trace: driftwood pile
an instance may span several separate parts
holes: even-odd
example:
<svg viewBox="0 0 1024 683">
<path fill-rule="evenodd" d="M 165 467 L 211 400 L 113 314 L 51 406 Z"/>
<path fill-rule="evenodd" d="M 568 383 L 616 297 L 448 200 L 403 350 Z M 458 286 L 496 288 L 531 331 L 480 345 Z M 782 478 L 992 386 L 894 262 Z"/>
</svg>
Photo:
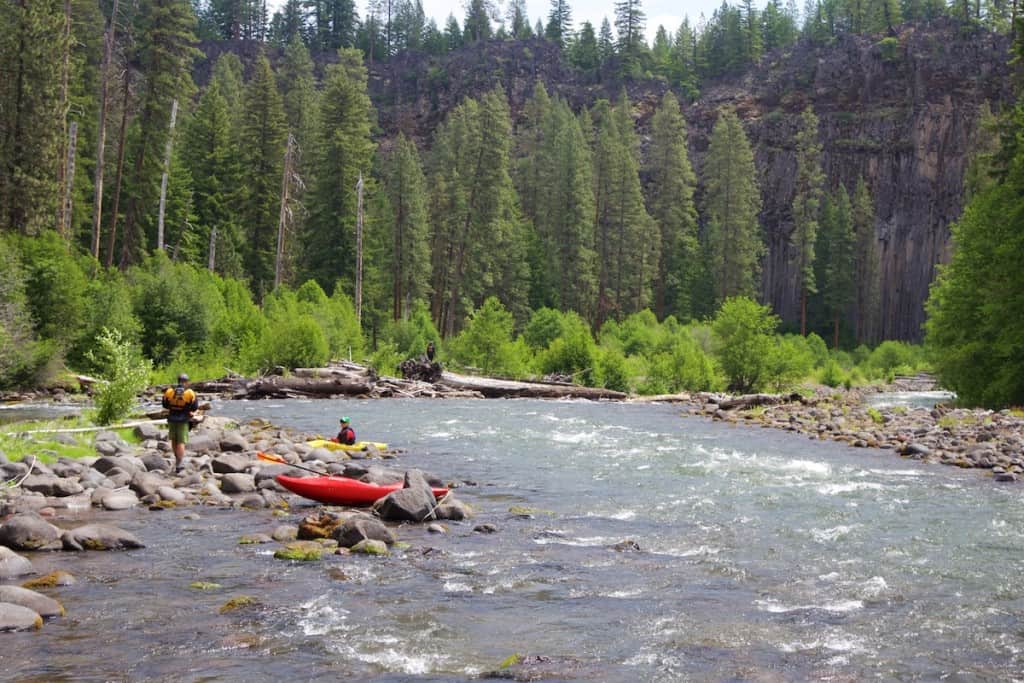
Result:
<svg viewBox="0 0 1024 683">
<path fill-rule="evenodd" d="M 443 371 L 440 364 L 424 360 L 409 359 L 401 365 L 405 378 L 380 377 L 370 368 L 349 362 L 335 362 L 325 368 L 296 368 L 289 376 L 275 375 L 248 379 L 232 376 L 212 381 L 193 383 L 192 388 L 203 393 L 217 393 L 239 399 L 306 397 L 359 396 L 373 398 L 397 397 L 462 398 L 528 397 L 537 398 L 580 398 L 621 400 L 627 396 L 620 392 L 562 383 L 525 382 L 469 376 Z"/>
</svg>

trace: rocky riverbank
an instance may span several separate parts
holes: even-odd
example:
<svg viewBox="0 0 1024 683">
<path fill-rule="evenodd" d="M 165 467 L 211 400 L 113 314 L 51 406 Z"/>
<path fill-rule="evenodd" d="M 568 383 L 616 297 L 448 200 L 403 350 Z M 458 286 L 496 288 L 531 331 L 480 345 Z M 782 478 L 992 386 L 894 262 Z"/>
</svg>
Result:
<svg viewBox="0 0 1024 683">
<path fill-rule="evenodd" d="M 243 537 L 242 543 L 279 543 L 275 556 L 287 560 L 315 560 L 327 553 L 359 552 L 384 555 L 396 542 L 395 523 L 415 520 L 425 524 L 425 533 L 445 533 L 444 521 L 470 520 L 472 510 L 451 494 L 423 511 L 421 499 L 434 500 L 429 487 L 456 488 L 466 482 L 445 482 L 433 475 L 394 468 L 401 453 L 372 450 L 350 453 L 310 447 L 305 441 L 313 437 L 258 421 L 240 425 L 224 418 L 209 417 L 191 435 L 185 467 L 176 473 L 165 428 L 151 423 L 134 427 L 139 444 L 128 443 L 115 432 L 99 432 L 94 439 L 96 456 L 81 458 L 60 457 L 50 465 L 32 457 L 12 463 L 0 452 L 0 570 L 0 585 L 34 574 L 32 553 L 55 551 L 129 550 L 144 547 L 144 540 L 118 527 L 102 523 L 74 524 L 89 509 L 113 511 L 135 509 L 157 512 L 180 506 L 209 506 L 273 511 L 274 516 L 287 517 L 297 498 L 275 480 L 276 475 L 309 476 L 308 470 L 358 479 L 373 484 L 405 483 L 403 488 L 378 501 L 371 513 L 322 507 L 312 514 L 298 513 L 297 519 Z M 45 619 L 63 617 L 64 609 L 57 600 L 45 594 L 74 583 L 73 572 L 62 572 L 0 588 L 0 631 L 40 628 Z M 257 458 L 259 452 L 272 453 L 289 464 L 272 464 Z"/>
<path fill-rule="evenodd" d="M 876 408 L 869 405 L 861 391 L 823 391 L 813 397 L 781 396 L 770 400 L 742 402 L 732 397 L 698 394 L 689 397 L 690 410 L 718 421 L 798 432 L 814 439 L 829 439 L 847 443 L 851 446 L 890 449 L 900 456 L 926 462 L 988 470 L 997 482 L 1014 482 L 1024 476 L 1024 412 L 1007 410 L 959 409 L 941 403 L 929 408 L 885 407 Z"/>
</svg>

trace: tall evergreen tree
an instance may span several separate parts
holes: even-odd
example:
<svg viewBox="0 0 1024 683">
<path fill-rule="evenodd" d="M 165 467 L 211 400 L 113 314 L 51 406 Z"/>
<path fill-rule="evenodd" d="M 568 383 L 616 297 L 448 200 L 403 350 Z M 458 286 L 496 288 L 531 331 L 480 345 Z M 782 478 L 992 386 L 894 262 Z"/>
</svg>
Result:
<svg viewBox="0 0 1024 683">
<path fill-rule="evenodd" d="M 185 127 L 181 155 L 193 181 L 193 204 L 197 237 L 203 239 L 202 253 L 205 257 L 199 263 L 208 264 L 208 247 L 212 231 L 216 231 L 216 272 L 228 276 L 240 278 L 244 275 L 240 256 L 243 244 L 238 209 L 242 195 L 241 170 L 237 140 L 234 136 L 228 102 L 222 95 L 216 83 L 209 86 L 200 98 L 196 112 Z"/>
<path fill-rule="evenodd" d="M 651 121 L 651 145 L 646 169 L 649 176 L 648 207 L 660 233 L 660 255 L 655 296 L 655 310 L 660 319 L 670 314 L 687 321 L 693 314 L 691 299 L 698 268 L 697 212 L 693 199 L 697 180 L 688 156 L 686 123 L 675 96 L 667 91 Z"/>
<path fill-rule="evenodd" d="M 792 203 L 793 229 L 790 240 L 793 248 L 800 291 L 801 335 L 807 336 L 807 298 L 818 290 L 815 275 L 815 247 L 819 222 L 819 214 L 824 182 L 824 174 L 821 168 L 821 144 L 818 137 L 818 118 L 809 105 L 802 113 L 800 127 L 795 136 L 797 168 L 794 197 Z"/>
<path fill-rule="evenodd" d="M 515 39 L 525 39 L 531 37 L 533 33 L 529 21 L 526 4 L 526 0 L 511 0 L 508 4 L 507 17 L 509 28 L 511 35 Z"/>
<path fill-rule="evenodd" d="M 367 75 L 361 53 L 353 49 L 341 49 L 338 62 L 327 67 L 320 103 L 319 137 L 313 153 L 313 187 L 309 198 L 310 215 L 306 222 L 303 242 L 304 252 L 303 259 L 306 275 L 316 279 L 325 289 L 332 287 L 338 279 L 349 292 L 354 287 L 355 269 L 356 186 L 360 173 L 368 180 L 372 157 L 371 124 L 374 114 L 367 92 Z"/>
<path fill-rule="evenodd" d="M 564 48 L 572 35 L 572 11 L 567 0 L 550 0 L 550 11 L 548 17 L 548 23 L 545 32 L 545 37 L 550 40 L 556 43 L 562 48 Z"/>
<path fill-rule="evenodd" d="M 493 0 L 468 0 L 466 16 L 464 22 L 464 28 L 465 42 L 470 43 L 490 39 L 493 35 L 490 17 L 493 12 Z"/>
<path fill-rule="evenodd" d="M 467 100 L 455 109 L 436 133 L 431 176 L 434 234 L 432 242 L 433 284 L 432 311 L 437 328 L 447 337 L 459 331 L 467 315 L 488 296 L 493 295 L 506 302 L 519 318 L 526 314 L 526 244 L 509 169 L 510 165 L 511 127 L 508 105 L 503 92 L 499 88 L 485 94 L 481 101 Z"/>
<path fill-rule="evenodd" d="M 696 60 L 696 36 L 694 31 L 691 27 L 688 18 L 684 19 L 675 35 L 670 58 L 670 79 L 677 84 L 686 96 L 692 99 L 696 98 L 698 94 L 698 70 Z"/>
<path fill-rule="evenodd" d="M 173 100 L 177 99 L 180 105 L 190 97 L 194 88 L 191 76 L 191 63 L 201 53 L 193 47 L 195 19 L 188 0 L 153 0 L 143 6 L 140 54 L 141 68 L 146 81 L 136 125 L 137 133 L 132 155 L 133 161 L 128 200 L 125 211 L 125 227 L 120 260 L 123 268 L 138 261 L 155 235 L 156 213 L 162 168 Z"/>
<path fill-rule="evenodd" d="M 616 52 L 615 42 L 610 22 L 607 17 L 603 17 L 598 36 L 598 51 L 601 66 L 604 67 L 614 56 Z"/>
<path fill-rule="evenodd" d="M 641 0 L 616 0 L 615 5 L 615 24 L 618 35 L 618 51 L 623 63 L 623 68 L 628 74 L 638 65 L 642 50 L 646 45 L 644 34 L 646 25 L 646 18 L 642 8 Z"/>
<path fill-rule="evenodd" d="M 880 259 L 875 224 L 875 216 L 874 201 L 862 176 L 856 185 L 852 206 L 852 218 L 856 244 L 857 320 L 857 339 L 860 343 L 877 341 L 878 333 L 878 309 L 880 294 Z"/>
<path fill-rule="evenodd" d="M 855 236 L 853 228 L 851 202 L 845 187 L 840 184 L 833 196 L 826 196 L 823 205 L 821 229 L 818 236 L 817 244 L 820 257 L 818 261 L 819 285 L 824 311 L 833 323 L 833 348 L 839 348 L 840 321 L 855 298 L 855 263 L 854 254 Z"/>
<path fill-rule="evenodd" d="M 530 222 L 536 222 L 539 211 L 539 195 L 544 190 L 541 175 L 543 164 L 542 155 L 550 143 L 546 123 L 550 113 L 551 101 L 542 80 L 537 80 L 532 95 L 524 104 L 522 113 L 523 121 L 518 132 L 514 168 L 514 179 L 523 214 Z"/>
<path fill-rule="evenodd" d="M 57 178 L 62 159 L 60 132 L 63 120 L 60 102 L 62 37 L 64 22 L 63 3 L 53 0 L 10 0 L 0 4 L 0 102 L 0 228 L 9 228 L 28 234 L 34 234 L 53 224 L 58 201 Z"/>
<path fill-rule="evenodd" d="M 584 21 L 569 48 L 569 61 L 589 78 L 593 78 L 597 73 L 601 63 L 597 40 L 593 25 L 589 21 Z"/>
<path fill-rule="evenodd" d="M 764 251 L 764 243 L 758 218 L 761 207 L 761 200 L 752 150 L 738 117 L 733 110 L 723 108 L 714 126 L 704 168 L 706 229 L 705 236 L 713 280 L 716 305 L 735 295 L 757 298 L 760 287 L 760 259 Z"/>
<path fill-rule="evenodd" d="M 274 280 L 274 263 L 280 206 L 281 175 L 287 133 L 284 108 L 273 71 L 266 56 L 261 53 L 255 63 L 252 77 L 246 88 L 241 150 L 245 159 L 243 180 L 246 191 L 241 216 L 246 236 L 244 258 L 245 269 L 250 279 L 255 293 L 260 299 L 272 289 Z"/>
<path fill-rule="evenodd" d="M 385 191 L 390 201 L 392 312 L 394 320 L 406 320 L 411 312 L 413 303 L 426 297 L 429 291 L 430 264 L 426 183 L 415 144 L 400 133 L 385 168 Z"/>
</svg>

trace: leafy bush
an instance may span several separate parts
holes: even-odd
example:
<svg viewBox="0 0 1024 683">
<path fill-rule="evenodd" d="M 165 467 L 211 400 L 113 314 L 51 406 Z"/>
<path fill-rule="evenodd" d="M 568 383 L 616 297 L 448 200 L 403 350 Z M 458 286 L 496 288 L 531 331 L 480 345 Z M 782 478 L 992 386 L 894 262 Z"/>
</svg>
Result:
<svg viewBox="0 0 1024 683">
<path fill-rule="evenodd" d="M 22 239 L 20 245 L 24 270 L 26 303 L 32 318 L 37 336 L 41 339 L 52 339 L 61 346 L 68 344 L 80 331 L 84 317 L 86 292 L 88 280 L 82 262 L 74 257 L 66 241 L 54 231 L 49 230 L 38 236 Z"/>
<path fill-rule="evenodd" d="M 850 381 L 848 376 L 841 367 L 840 363 L 833 359 L 825 363 L 819 376 L 819 380 L 822 384 L 834 388 L 845 384 Z"/>
<path fill-rule="evenodd" d="M 829 351 L 825 342 L 820 336 L 811 331 L 803 340 L 808 352 L 811 354 L 814 367 L 821 367 L 829 360 Z"/>
<path fill-rule="evenodd" d="M 377 348 L 371 356 L 369 360 L 369 364 L 379 375 L 396 376 L 398 373 L 398 365 L 410 356 L 402 353 L 394 342 L 386 341 L 379 343 Z M 400 324 L 407 327 L 408 323 L 400 322 Z"/>
<path fill-rule="evenodd" d="M 805 339 L 797 335 L 788 335 L 781 337 L 777 337 L 768 357 L 762 383 L 775 391 L 782 391 L 792 387 L 807 375 L 815 365 L 815 357 L 811 347 L 807 344 Z"/>
<path fill-rule="evenodd" d="M 639 387 L 640 393 L 676 393 L 683 390 L 694 391 L 705 391 L 711 389 L 718 383 L 713 362 L 686 330 L 680 330 L 658 351 L 650 356 L 646 382 Z"/>
<path fill-rule="evenodd" d="M 572 375 L 576 381 L 589 386 L 594 385 L 596 365 L 596 346 L 587 324 L 575 311 L 564 314 L 562 335 L 553 341 L 540 356 L 539 363 L 542 373 L 546 374 L 555 373 Z"/>
<path fill-rule="evenodd" d="M 726 377 L 729 390 L 743 392 L 752 390 L 761 386 L 767 378 L 769 361 L 775 341 L 773 334 L 778 324 L 778 318 L 770 313 L 769 308 L 745 297 L 733 297 L 725 301 L 712 323 L 712 328 L 716 342 L 715 354 Z"/>
<path fill-rule="evenodd" d="M 884 341 L 872 351 L 866 362 L 867 367 L 882 376 L 891 376 L 899 369 L 901 373 L 913 373 L 919 362 L 919 351 L 910 345 L 903 342 L 893 341 Z"/>
<path fill-rule="evenodd" d="M 557 338 L 562 335 L 563 327 L 563 313 L 547 307 L 543 307 L 534 312 L 522 333 L 524 340 L 533 350 L 538 351 L 544 350 Z"/>
<path fill-rule="evenodd" d="M 95 368 L 87 353 L 96 346 L 96 340 L 105 328 L 118 331 L 124 341 L 134 345 L 140 342 L 141 326 L 133 311 L 132 295 L 124 275 L 115 268 L 99 270 L 86 286 L 83 294 L 84 302 L 83 318 L 77 336 L 68 348 L 66 355 L 70 366 L 87 373 L 99 373 L 99 368 Z"/>
<path fill-rule="evenodd" d="M 0 236 L 0 388 L 14 388 L 32 384 L 54 355 L 55 347 L 53 343 L 38 340 L 33 331 L 32 321 L 25 297 L 24 274 L 13 240 Z"/>
<path fill-rule="evenodd" d="M 627 360 L 619 350 L 611 348 L 599 348 L 595 355 L 597 381 L 601 386 L 614 391 L 629 392 L 631 388 L 628 379 L 630 375 L 627 365 Z"/>
<path fill-rule="evenodd" d="M 420 358 L 425 354 L 427 343 L 431 341 L 438 345 L 439 335 L 430 317 L 430 313 L 423 301 L 416 303 L 408 320 L 391 321 L 384 328 L 381 335 L 380 345 L 391 344 L 394 348 L 393 352 L 399 356 L 399 361 L 409 358 Z M 378 357 L 375 351 L 374 358 Z"/>
<path fill-rule="evenodd" d="M 150 361 L 142 357 L 138 349 L 117 330 L 103 329 L 97 339 L 96 348 L 88 354 L 93 366 L 99 369 L 101 381 L 96 387 L 94 398 L 96 409 L 95 419 L 98 424 L 107 425 L 120 420 L 129 415 L 136 403 L 138 394 L 147 386 L 152 365 Z"/>
<path fill-rule="evenodd" d="M 879 48 L 882 60 L 888 62 L 893 62 L 899 59 L 900 44 L 898 38 L 890 36 L 882 39 L 877 45 Z"/>
<path fill-rule="evenodd" d="M 271 320 L 270 329 L 264 336 L 260 345 L 259 364 L 260 368 L 269 368 L 280 365 L 287 368 L 324 366 L 330 358 L 330 354 L 327 340 L 319 323 L 309 315 L 299 314 L 277 317 Z"/>
<path fill-rule="evenodd" d="M 451 351 L 456 361 L 465 366 L 478 368 L 485 374 L 495 373 L 500 368 L 508 370 L 510 365 L 516 365 L 503 357 L 504 352 L 511 351 L 513 324 L 513 316 L 496 297 L 489 297 L 480 308 L 473 312 L 465 328 L 450 344 Z"/>
</svg>

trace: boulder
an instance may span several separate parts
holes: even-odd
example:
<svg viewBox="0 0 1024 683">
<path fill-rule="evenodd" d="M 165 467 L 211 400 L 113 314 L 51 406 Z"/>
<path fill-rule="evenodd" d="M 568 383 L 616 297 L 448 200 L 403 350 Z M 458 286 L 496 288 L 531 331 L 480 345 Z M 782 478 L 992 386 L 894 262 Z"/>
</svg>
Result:
<svg viewBox="0 0 1024 683">
<path fill-rule="evenodd" d="M 51 467 L 53 474 L 62 478 L 80 477 L 87 468 L 84 463 L 64 457 Z"/>
<path fill-rule="evenodd" d="M 52 474 L 33 474 L 24 478 L 21 485 L 25 490 L 37 492 L 47 496 L 60 497 L 80 493 L 85 490 L 77 481 L 70 479 L 65 479 Z"/>
<path fill-rule="evenodd" d="M 157 424 L 151 423 L 137 425 L 134 429 L 134 434 L 142 441 L 163 439 L 166 435 L 166 431 Z"/>
<path fill-rule="evenodd" d="M 104 474 L 112 487 L 115 488 L 127 487 L 131 481 L 135 473 L 135 469 L 126 470 L 119 467 L 115 467 Z"/>
<path fill-rule="evenodd" d="M 119 489 L 120 490 L 112 491 L 101 497 L 100 501 L 100 505 L 107 510 L 125 510 L 139 505 L 139 499 L 134 492 L 135 491 Z"/>
<path fill-rule="evenodd" d="M 351 553 L 356 553 L 374 555 L 389 555 L 388 545 L 381 541 L 370 539 L 364 539 L 350 548 Z"/>
<path fill-rule="evenodd" d="M 250 493 L 256 491 L 256 486 L 253 474 L 239 473 L 229 473 L 224 475 L 221 484 L 221 491 L 226 494 Z"/>
<path fill-rule="evenodd" d="M 210 434 L 201 433 L 191 436 L 187 448 L 189 451 L 200 453 L 219 451 L 219 440 L 215 438 Z"/>
<path fill-rule="evenodd" d="M 140 498 L 156 494 L 160 487 L 166 484 L 166 480 L 162 477 L 153 473 L 144 471 L 137 471 L 134 475 L 129 483 L 130 489 L 136 493 Z"/>
<path fill-rule="evenodd" d="M 340 546 L 351 547 L 364 540 L 370 539 L 380 541 L 390 545 L 396 543 L 396 538 L 390 529 L 377 518 L 363 513 L 358 513 L 345 519 L 340 526 L 336 528 L 332 536 Z"/>
<path fill-rule="evenodd" d="M 34 573 L 33 567 L 30 561 L 26 558 L 16 553 L 5 546 L 0 546 L 0 581 L 4 581 L 21 576 Z"/>
<path fill-rule="evenodd" d="M 321 559 L 324 551 L 324 547 L 314 541 L 293 541 L 285 544 L 283 548 L 279 549 L 274 553 L 274 557 L 278 559 L 284 559 L 300 561 L 316 561 Z"/>
<path fill-rule="evenodd" d="M 403 473 L 399 471 L 378 467 L 370 467 L 358 478 L 363 482 L 379 485 L 388 485 L 403 480 Z M 349 472 L 349 466 L 346 464 L 345 472 Z"/>
<path fill-rule="evenodd" d="M 131 455 L 134 451 L 134 446 L 126 442 L 116 432 L 98 432 L 95 438 L 94 445 L 96 452 L 103 456 Z"/>
<path fill-rule="evenodd" d="M 25 475 L 29 472 L 29 467 L 26 463 L 20 462 L 7 462 L 0 466 L 0 475 L 4 479 L 12 479 L 19 478 Z"/>
<path fill-rule="evenodd" d="M 21 631 L 41 628 L 43 623 L 42 617 L 31 609 L 16 604 L 0 602 L 0 631 Z"/>
<path fill-rule="evenodd" d="M 419 470 L 410 470 L 405 477 L 404 488 L 393 492 L 375 503 L 374 508 L 382 520 L 422 522 L 434 518 L 434 513 L 436 506 L 436 501 L 431 489 L 423 475 Z"/>
<path fill-rule="evenodd" d="M 213 459 L 211 465 L 213 472 L 222 474 L 241 473 L 245 472 L 252 463 L 251 459 L 243 455 L 236 453 L 226 453 Z"/>
<path fill-rule="evenodd" d="M 269 506 L 262 495 L 255 493 L 247 493 L 236 499 L 235 499 L 234 503 L 237 507 L 249 509 L 263 509 Z"/>
<path fill-rule="evenodd" d="M 133 534 L 120 528 L 104 524 L 92 523 L 65 532 L 62 538 L 65 549 L 78 551 L 85 550 L 118 550 L 140 548 L 146 547 Z"/>
<path fill-rule="evenodd" d="M 167 485 L 162 485 L 157 490 L 157 494 L 162 500 L 169 501 L 176 503 L 184 503 L 187 499 L 186 494 L 171 486 Z"/>
<path fill-rule="evenodd" d="M 9 603 L 28 608 L 44 618 L 63 616 L 65 612 L 64 607 L 55 600 L 38 592 L 18 586 L 0 586 L 0 603 Z"/>
<path fill-rule="evenodd" d="M 472 511 L 470 507 L 461 501 L 453 499 L 448 499 L 438 505 L 435 511 L 435 518 L 440 519 L 454 521 L 462 521 L 472 518 Z"/>
<path fill-rule="evenodd" d="M 335 532 L 343 521 L 336 516 L 326 512 L 321 512 L 315 514 L 309 515 L 301 520 L 298 527 L 297 538 L 300 540 L 312 540 L 322 538 L 332 538 Z"/>
<path fill-rule="evenodd" d="M 148 472 L 160 472 L 167 473 L 172 471 L 174 467 L 174 460 L 166 457 L 161 453 L 155 451 L 151 451 L 143 455 L 139 458 Z"/>
<path fill-rule="evenodd" d="M 110 455 L 104 455 L 96 459 L 92 466 L 96 470 L 107 475 L 112 470 L 116 468 L 128 472 L 133 472 L 137 469 L 132 461 L 125 457 Z"/>
<path fill-rule="evenodd" d="M 12 517 L 0 527 L 0 545 L 19 550 L 33 550 L 60 549 L 59 541 L 62 531 L 57 527 L 44 520 L 35 513 L 21 513 Z"/>
<path fill-rule="evenodd" d="M 243 452 L 249 450 L 250 446 L 247 440 L 239 432 L 227 432 L 220 440 L 219 446 L 221 451 L 226 452 Z"/>
</svg>

